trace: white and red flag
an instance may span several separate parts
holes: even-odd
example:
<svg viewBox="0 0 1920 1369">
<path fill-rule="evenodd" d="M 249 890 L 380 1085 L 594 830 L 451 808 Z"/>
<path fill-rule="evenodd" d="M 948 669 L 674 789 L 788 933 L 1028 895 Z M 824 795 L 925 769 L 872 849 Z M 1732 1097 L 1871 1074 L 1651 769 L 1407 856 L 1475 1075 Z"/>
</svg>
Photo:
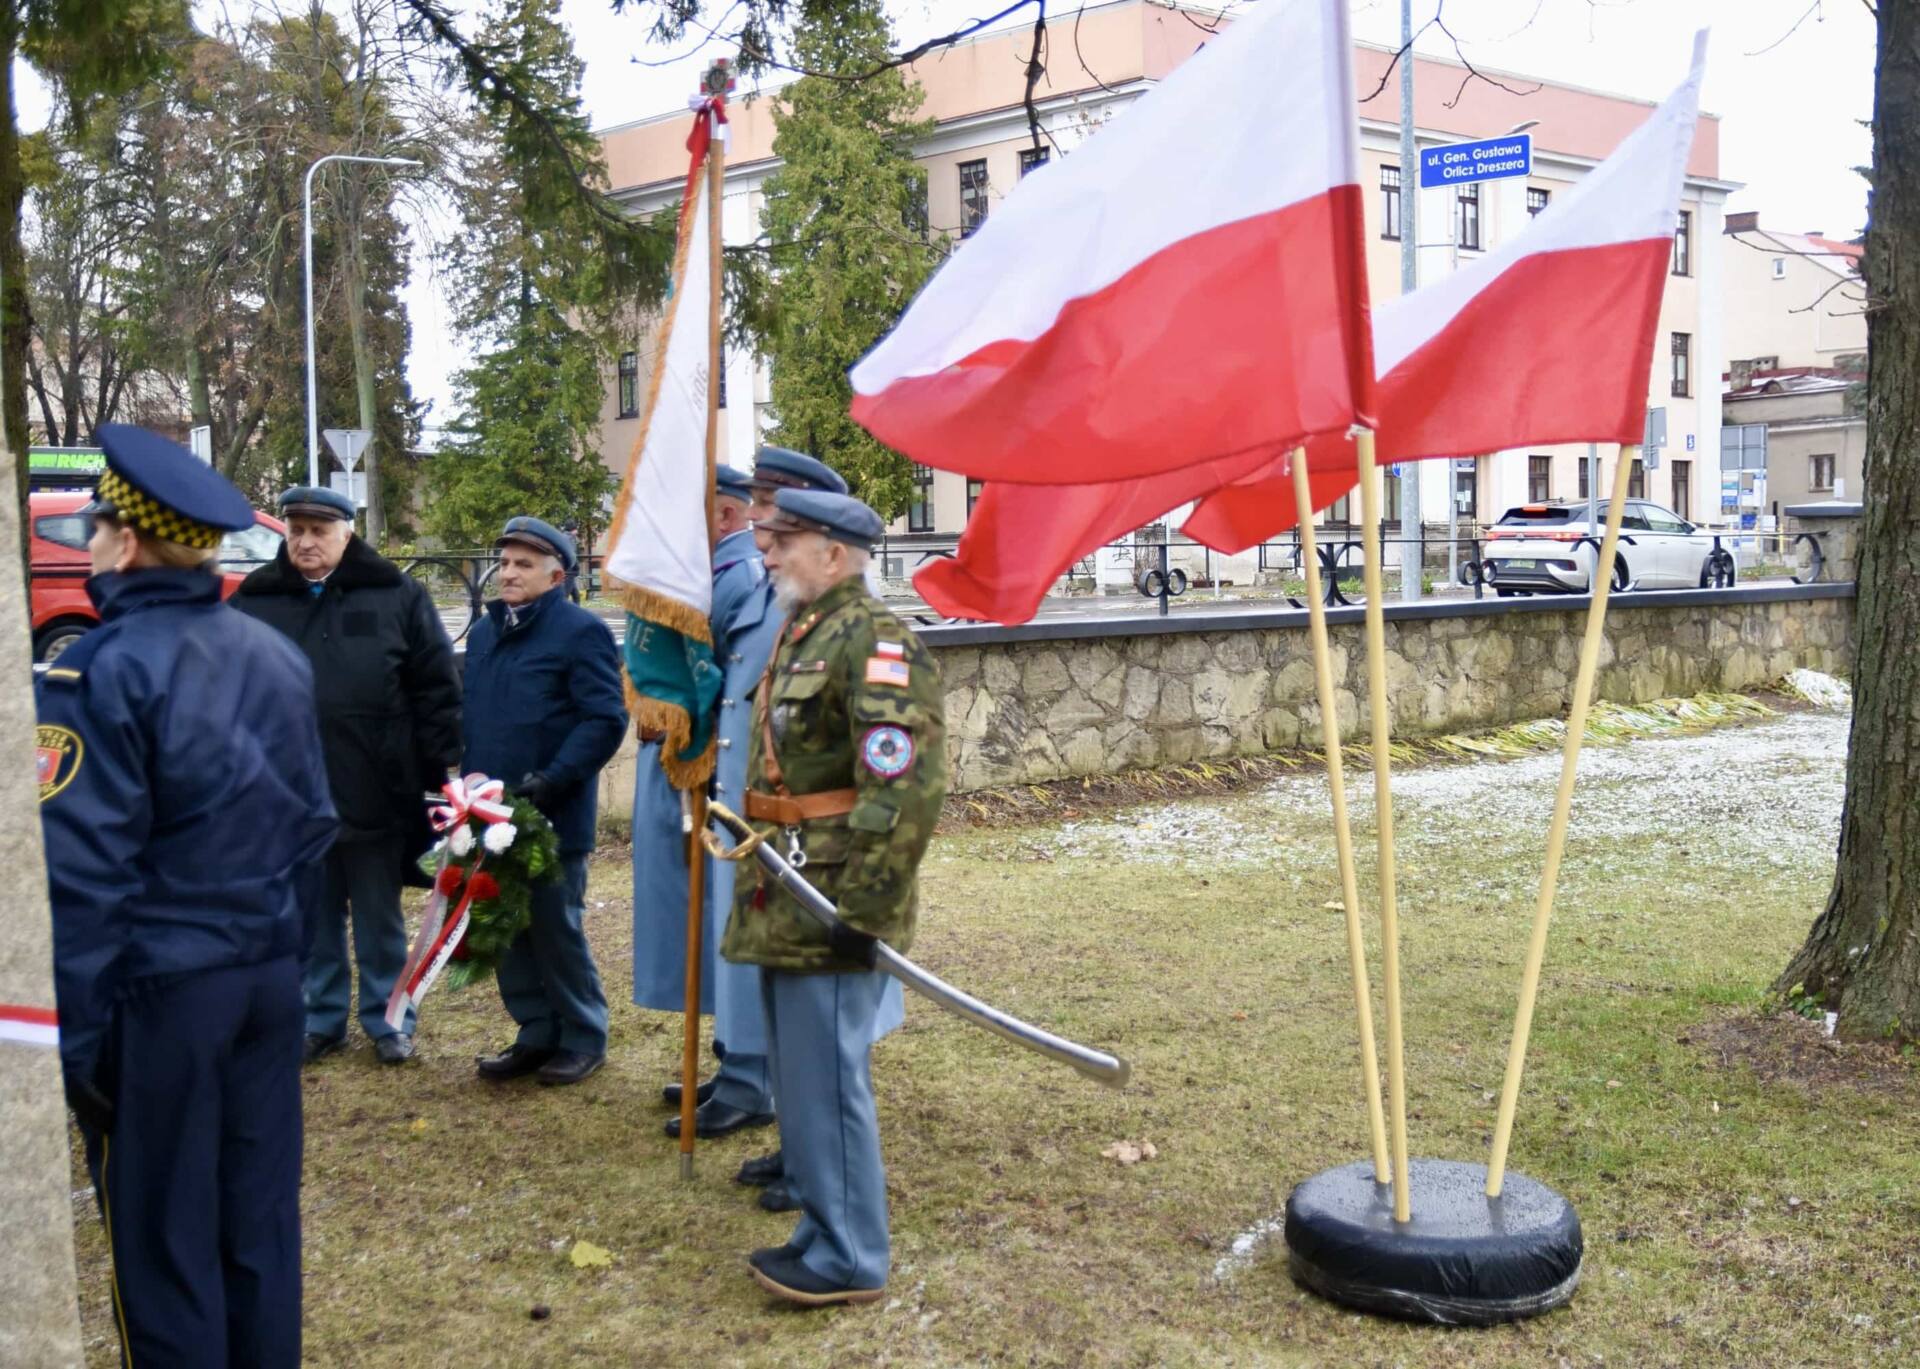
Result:
<svg viewBox="0 0 1920 1369">
<path fill-rule="evenodd" d="M 1707 42 L 1704 30 L 1696 35 L 1689 75 L 1610 156 L 1502 247 L 1430 286 L 1383 304 L 1374 315 L 1374 357 L 1379 369 L 1377 461 L 1382 464 L 1436 457 L 1479 456 L 1518 446 L 1579 442 L 1638 443 L 1644 428 L 1648 384 L 1685 172 L 1696 129 Z M 1202 501 L 1182 530 L 1217 550 L 1234 552 L 1256 544 L 1296 521 L 1290 469 L 1283 460 L 1276 468 L 1229 486 Z M 1307 446 L 1318 509 L 1346 493 L 1330 476 L 1356 467 L 1351 443 L 1321 438 Z"/>
<path fill-rule="evenodd" d="M 1373 352 L 1382 373 L 1374 396 L 1379 423 L 1376 460 L 1383 463 L 1433 457 L 1480 455 L 1516 446 L 1579 441 L 1638 441 L 1680 193 L 1697 119 L 1705 33 L 1696 38 L 1690 75 L 1610 157 L 1500 249 L 1433 286 L 1386 302 L 1374 310 Z M 1077 560 L 1186 502 L 1201 501 L 1182 531 L 1219 552 L 1242 551 L 1292 526 L 1297 514 L 1288 451 L 1247 453 L 1142 479 L 1107 480 L 1063 491 L 990 480 L 974 509 L 956 558 L 932 562 L 915 577 L 916 588 L 943 615 L 1025 622 L 1058 577 Z M 1344 431 L 1316 435 L 1306 441 L 1313 508 L 1325 508 L 1356 483 L 1356 451 Z"/>
<path fill-rule="evenodd" d="M 1370 368 L 1354 92 L 1345 0 L 1273 0 L 1223 33 L 1069 156 L 1026 177 L 931 280 L 896 326 L 852 371 L 852 415 L 880 440 L 923 464 L 990 480 L 1066 486 L 1139 477 L 1266 452 L 1270 456 L 1314 433 L 1342 432 L 1369 412 Z"/>
</svg>

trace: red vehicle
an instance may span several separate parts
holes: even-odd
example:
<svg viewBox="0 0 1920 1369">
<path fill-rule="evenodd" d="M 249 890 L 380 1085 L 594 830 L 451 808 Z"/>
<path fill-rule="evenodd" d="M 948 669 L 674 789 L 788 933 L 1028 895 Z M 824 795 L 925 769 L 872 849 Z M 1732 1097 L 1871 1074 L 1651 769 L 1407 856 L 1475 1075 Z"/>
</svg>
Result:
<svg viewBox="0 0 1920 1369">
<path fill-rule="evenodd" d="M 86 593 L 85 583 L 92 572 L 87 545 L 93 531 L 91 519 L 77 512 L 92 499 L 87 490 L 35 491 L 30 494 L 31 616 L 35 661 L 48 662 L 98 622 L 98 616 Z M 226 534 L 218 553 L 224 583 L 223 596 L 230 596 L 247 573 L 276 556 L 285 532 L 282 522 L 256 510 L 254 528 Z"/>
</svg>

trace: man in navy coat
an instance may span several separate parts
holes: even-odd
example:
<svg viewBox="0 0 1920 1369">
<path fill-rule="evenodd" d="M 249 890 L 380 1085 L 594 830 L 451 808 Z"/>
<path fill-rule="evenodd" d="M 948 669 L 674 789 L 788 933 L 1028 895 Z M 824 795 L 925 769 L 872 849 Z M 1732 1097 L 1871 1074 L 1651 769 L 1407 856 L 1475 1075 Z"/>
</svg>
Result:
<svg viewBox="0 0 1920 1369">
<path fill-rule="evenodd" d="M 618 652 L 606 623 L 566 598 L 565 580 L 578 561 L 573 539 L 540 519 L 518 516 L 508 522 L 500 540 L 499 599 L 489 603 L 470 636 L 465 665 L 465 771 L 500 779 L 546 814 L 558 834 L 561 874 L 535 887 L 531 925 L 511 945 L 497 970 L 501 997 L 520 1030 L 510 1048 L 476 1062 L 480 1076 L 498 1082 L 534 1073 L 543 1085 L 566 1085 L 585 1079 L 604 1063 L 609 1010 L 583 929 L 587 861 L 596 841 L 597 776 L 622 743 L 626 722 Z"/>
</svg>

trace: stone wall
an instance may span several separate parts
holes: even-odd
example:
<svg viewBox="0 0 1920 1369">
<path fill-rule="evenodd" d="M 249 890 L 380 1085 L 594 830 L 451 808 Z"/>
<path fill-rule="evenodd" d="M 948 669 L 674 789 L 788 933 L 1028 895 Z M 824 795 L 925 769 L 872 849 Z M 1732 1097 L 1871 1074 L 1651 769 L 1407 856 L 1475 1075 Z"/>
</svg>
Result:
<svg viewBox="0 0 1920 1369">
<path fill-rule="evenodd" d="M 945 626 L 921 630 L 942 668 L 956 791 L 1238 756 L 1319 742 L 1321 732 L 1305 611 L 1202 613 L 1110 621 L 1040 621 L 1017 628 Z M 1598 692 L 1605 699 L 1633 701 L 1763 685 L 1800 666 L 1846 671 L 1854 609 L 1851 584 L 1626 594 L 1610 600 Z M 1389 605 L 1385 611 L 1387 681 L 1398 734 L 1455 732 L 1565 714 L 1585 617 L 1585 599 L 1514 598 Z M 1329 611 L 1339 730 L 1350 741 L 1367 731 L 1362 610 L 1348 607 Z M 631 739 L 602 778 L 602 813 L 629 813 L 633 783 Z"/>
<path fill-rule="evenodd" d="M 1099 635 L 1050 634 L 1044 622 L 1019 629 L 931 628 L 922 634 L 939 659 L 946 685 L 954 788 L 961 790 L 1237 756 L 1319 742 L 1322 728 L 1304 612 L 1199 616 L 1095 625 Z M 1795 667 L 1846 670 L 1852 622 L 1851 585 L 1621 596 L 1609 608 L 1598 695 L 1621 702 L 1751 687 L 1777 679 Z M 1566 713 L 1585 616 L 1585 602 L 1517 599 L 1388 608 L 1385 626 L 1387 680 L 1396 734 L 1454 732 Z M 1350 740 L 1365 732 L 1366 671 L 1360 610 L 1330 613 L 1339 729 Z"/>
</svg>

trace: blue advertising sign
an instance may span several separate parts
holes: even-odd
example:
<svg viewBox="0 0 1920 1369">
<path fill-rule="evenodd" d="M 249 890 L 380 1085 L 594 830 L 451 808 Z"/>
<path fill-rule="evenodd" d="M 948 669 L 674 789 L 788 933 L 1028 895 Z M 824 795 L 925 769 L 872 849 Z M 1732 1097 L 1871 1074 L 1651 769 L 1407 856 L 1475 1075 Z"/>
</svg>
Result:
<svg viewBox="0 0 1920 1369">
<path fill-rule="evenodd" d="M 1532 147 L 1530 134 L 1516 134 L 1503 137 L 1422 149 L 1420 153 L 1420 185 L 1424 188 L 1524 176 L 1531 174 Z"/>
</svg>

